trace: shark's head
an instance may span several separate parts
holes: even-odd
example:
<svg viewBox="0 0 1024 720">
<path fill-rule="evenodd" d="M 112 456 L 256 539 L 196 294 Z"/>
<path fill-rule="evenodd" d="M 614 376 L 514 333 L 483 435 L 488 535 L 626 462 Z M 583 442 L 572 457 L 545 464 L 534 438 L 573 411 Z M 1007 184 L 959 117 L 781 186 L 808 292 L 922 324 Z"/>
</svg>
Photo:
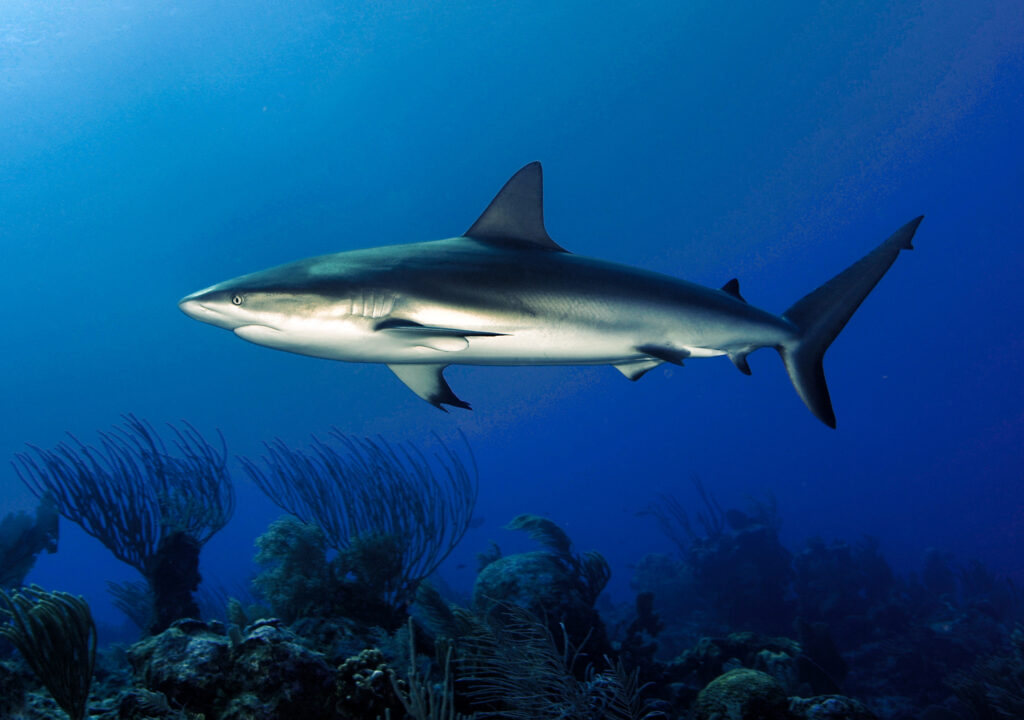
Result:
<svg viewBox="0 0 1024 720">
<path fill-rule="evenodd" d="M 250 294 L 242 287 L 235 287 L 234 280 L 209 287 L 186 296 L 178 302 L 179 308 L 191 318 L 232 331 L 250 324 L 266 324 L 267 318 L 261 317 L 261 313 L 255 311 L 251 303 L 246 302 Z"/>
<path fill-rule="evenodd" d="M 274 347 L 282 340 L 282 336 L 295 330 L 298 323 L 314 314 L 309 290 L 303 286 L 307 277 L 301 262 L 290 265 L 250 274 L 228 280 L 188 295 L 177 303 L 183 312 L 194 319 L 229 330 L 244 339 Z"/>
<path fill-rule="evenodd" d="M 245 338 L 249 328 L 260 328 L 283 331 L 288 323 L 310 315 L 314 296 L 322 297 L 322 288 L 317 286 L 315 277 L 311 270 L 320 258 L 312 258 L 236 277 L 187 295 L 178 302 L 179 308 L 193 319 L 232 331 Z"/>
<path fill-rule="evenodd" d="M 188 295 L 178 301 L 179 308 L 193 319 L 231 331 L 240 338 L 264 346 L 320 357 L 347 358 L 345 347 L 372 328 L 380 319 L 374 311 L 386 312 L 393 301 L 385 302 L 381 296 L 355 291 L 341 277 L 327 278 L 323 276 L 324 260 L 313 258 L 228 280 Z"/>
</svg>

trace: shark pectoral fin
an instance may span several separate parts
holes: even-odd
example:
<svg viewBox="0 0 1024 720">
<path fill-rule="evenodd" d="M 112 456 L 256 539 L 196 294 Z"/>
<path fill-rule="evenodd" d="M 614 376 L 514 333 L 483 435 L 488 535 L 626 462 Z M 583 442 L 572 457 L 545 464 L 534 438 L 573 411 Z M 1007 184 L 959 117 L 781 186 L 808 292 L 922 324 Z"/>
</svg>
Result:
<svg viewBox="0 0 1024 720">
<path fill-rule="evenodd" d="M 632 381 L 636 381 L 650 370 L 662 364 L 662 360 L 650 357 L 646 357 L 641 359 L 618 363 L 612 365 L 628 379 Z"/>
<path fill-rule="evenodd" d="M 686 358 L 690 357 L 689 351 L 667 346 L 661 346 L 652 344 L 637 346 L 636 350 L 653 358 L 681 366 Z"/>
<path fill-rule="evenodd" d="M 443 372 L 447 365 L 439 364 L 392 364 L 387 365 L 403 383 L 417 395 L 439 409 L 448 412 L 442 405 L 445 404 L 470 410 L 470 405 L 457 397 L 451 389 L 443 376 Z"/>
<path fill-rule="evenodd" d="M 414 321 L 398 318 L 389 318 L 382 321 L 375 326 L 375 330 L 379 332 L 387 332 L 401 338 L 411 346 L 424 347 L 446 352 L 456 352 L 466 349 L 469 344 L 468 337 L 493 337 L 502 335 L 502 333 L 485 332 L 423 325 Z"/>
</svg>

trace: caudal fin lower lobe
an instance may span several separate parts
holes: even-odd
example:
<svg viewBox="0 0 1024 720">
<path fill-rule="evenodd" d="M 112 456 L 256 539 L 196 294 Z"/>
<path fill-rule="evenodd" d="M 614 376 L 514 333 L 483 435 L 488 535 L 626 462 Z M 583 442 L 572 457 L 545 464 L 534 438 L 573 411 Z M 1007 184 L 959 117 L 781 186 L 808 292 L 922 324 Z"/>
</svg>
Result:
<svg viewBox="0 0 1024 720">
<path fill-rule="evenodd" d="M 923 216 L 908 222 L 872 251 L 842 272 L 798 301 L 785 312 L 784 316 L 800 330 L 799 340 L 778 348 L 792 383 L 800 397 L 813 414 L 830 427 L 836 428 L 836 421 L 825 379 L 822 363 L 825 352 L 863 301 L 892 265 L 901 250 L 913 249 L 911 242 Z"/>
</svg>

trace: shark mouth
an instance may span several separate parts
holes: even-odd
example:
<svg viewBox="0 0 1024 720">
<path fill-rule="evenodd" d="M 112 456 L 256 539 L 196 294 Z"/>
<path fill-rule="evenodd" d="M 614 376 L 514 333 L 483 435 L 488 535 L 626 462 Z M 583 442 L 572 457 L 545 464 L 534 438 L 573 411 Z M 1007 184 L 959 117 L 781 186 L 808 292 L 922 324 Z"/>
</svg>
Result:
<svg viewBox="0 0 1024 720">
<path fill-rule="evenodd" d="M 234 328 L 233 331 L 237 336 L 251 342 L 262 343 L 281 336 L 282 332 L 275 328 L 266 325 L 252 324 L 247 324 Z"/>
</svg>

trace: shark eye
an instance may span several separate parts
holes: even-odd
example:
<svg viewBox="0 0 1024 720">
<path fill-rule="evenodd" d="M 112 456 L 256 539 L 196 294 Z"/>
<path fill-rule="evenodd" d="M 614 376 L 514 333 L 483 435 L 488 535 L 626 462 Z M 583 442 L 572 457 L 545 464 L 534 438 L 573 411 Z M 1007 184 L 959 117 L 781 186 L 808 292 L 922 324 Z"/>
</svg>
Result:
<svg viewBox="0 0 1024 720">
<path fill-rule="evenodd" d="M 231 300 L 234 305 L 238 306 L 243 303 L 243 297 L 238 294 L 234 294 Z"/>
</svg>

